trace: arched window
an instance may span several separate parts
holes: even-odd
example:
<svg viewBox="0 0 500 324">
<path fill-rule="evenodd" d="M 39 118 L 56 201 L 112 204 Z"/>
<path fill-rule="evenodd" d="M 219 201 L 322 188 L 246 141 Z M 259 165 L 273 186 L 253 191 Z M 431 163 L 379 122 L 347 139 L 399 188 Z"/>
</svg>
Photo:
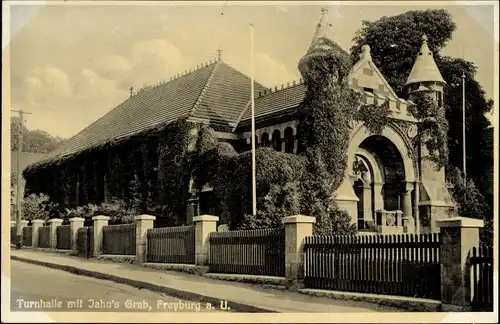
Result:
<svg viewBox="0 0 500 324">
<path fill-rule="evenodd" d="M 276 130 L 273 132 L 272 139 L 272 145 L 273 149 L 277 151 L 281 151 L 282 146 L 281 143 L 281 135 L 280 130 Z"/>
<path fill-rule="evenodd" d="M 287 127 L 285 130 L 284 134 L 285 144 L 285 152 L 288 153 L 293 153 L 294 149 L 294 141 L 293 130 L 291 127 Z"/>
<path fill-rule="evenodd" d="M 297 145 L 297 154 L 299 154 L 305 152 L 305 146 L 301 143 L 300 139 L 301 129 L 300 125 L 297 125 L 297 140 L 298 138 Z"/>
<path fill-rule="evenodd" d="M 261 143 L 263 147 L 270 147 L 271 145 L 269 137 L 269 134 L 267 133 L 263 133 L 261 139 Z"/>
</svg>

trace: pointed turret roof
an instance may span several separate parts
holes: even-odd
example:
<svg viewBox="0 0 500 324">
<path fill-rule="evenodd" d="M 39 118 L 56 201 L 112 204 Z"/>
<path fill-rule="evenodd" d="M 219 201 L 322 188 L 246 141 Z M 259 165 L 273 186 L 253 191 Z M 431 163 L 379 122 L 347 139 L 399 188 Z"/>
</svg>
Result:
<svg viewBox="0 0 500 324">
<path fill-rule="evenodd" d="M 434 60 L 433 55 L 428 46 L 427 41 L 427 37 L 425 34 L 421 37 L 423 42 L 417 57 L 407 81 L 405 85 L 413 84 L 420 82 L 426 82 L 430 81 L 446 83 L 443 78 Z"/>
<path fill-rule="evenodd" d="M 341 53 L 341 55 L 348 57 L 347 54 L 333 39 L 333 34 L 334 36 L 332 25 L 328 22 L 327 18 L 327 14 L 328 10 L 325 8 L 323 8 L 321 18 L 316 27 L 316 30 L 307 52 L 305 56 L 300 59 L 299 64 L 299 69 L 303 74 L 307 69 L 307 63 L 311 57 L 324 55 L 326 53 L 330 53 L 334 52 Z"/>
</svg>

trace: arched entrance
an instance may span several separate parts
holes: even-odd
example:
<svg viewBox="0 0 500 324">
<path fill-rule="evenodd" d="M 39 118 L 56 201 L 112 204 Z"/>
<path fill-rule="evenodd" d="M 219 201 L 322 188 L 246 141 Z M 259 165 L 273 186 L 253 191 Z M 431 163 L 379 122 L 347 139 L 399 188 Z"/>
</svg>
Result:
<svg viewBox="0 0 500 324">
<path fill-rule="evenodd" d="M 403 210 L 404 196 L 406 193 L 406 181 L 405 162 L 400 152 L 394 143 L 386 137 L 379 135 L 371 135 L 362 140 L 355 152 L 352 167 L 352 173 L 354 177 L 353 186 L 354 191 L 359 200 L 358 203 L 358 229 L 372 229 L 376 218 L 376 212 L 380 210 L 391 211 Z M 411 206 L 406 206 L 406 211 L 411 210 Z"/>
</svg>

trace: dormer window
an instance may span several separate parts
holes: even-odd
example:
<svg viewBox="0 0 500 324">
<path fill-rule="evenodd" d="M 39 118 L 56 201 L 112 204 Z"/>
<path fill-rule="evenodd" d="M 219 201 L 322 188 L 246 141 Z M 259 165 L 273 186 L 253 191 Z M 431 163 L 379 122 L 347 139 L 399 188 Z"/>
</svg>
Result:
<svg viewBox="0 0 500 324">
<path fill-rule="evenodd" d="M 373 95 L 374 91 L 372 88 L 367 88 L 365 87 L 362 89 L 366 92 L 372 93 Z"/>
</svg>

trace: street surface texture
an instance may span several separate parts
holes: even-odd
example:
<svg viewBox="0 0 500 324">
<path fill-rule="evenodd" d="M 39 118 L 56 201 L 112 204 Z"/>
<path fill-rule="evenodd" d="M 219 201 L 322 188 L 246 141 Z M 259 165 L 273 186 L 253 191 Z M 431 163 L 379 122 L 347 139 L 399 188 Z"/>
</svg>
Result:
<svg viewBox="0 0 500 324">
<path fill-rule="evenodd" d="M 139 312 L 213 312 L 223 313 L 228 311 L 220 310 L 220 305 L 213 305 L 217 310 L 206 310 L 206 303 L 181 300 L 166 295 L 132 287 L 114 282 L 76 275 L 63 271 L 17 261 L 11 259 L 11 311 L 18 311 L 101 311 L 122 312 L 126 311 Z"/>
</svg>

